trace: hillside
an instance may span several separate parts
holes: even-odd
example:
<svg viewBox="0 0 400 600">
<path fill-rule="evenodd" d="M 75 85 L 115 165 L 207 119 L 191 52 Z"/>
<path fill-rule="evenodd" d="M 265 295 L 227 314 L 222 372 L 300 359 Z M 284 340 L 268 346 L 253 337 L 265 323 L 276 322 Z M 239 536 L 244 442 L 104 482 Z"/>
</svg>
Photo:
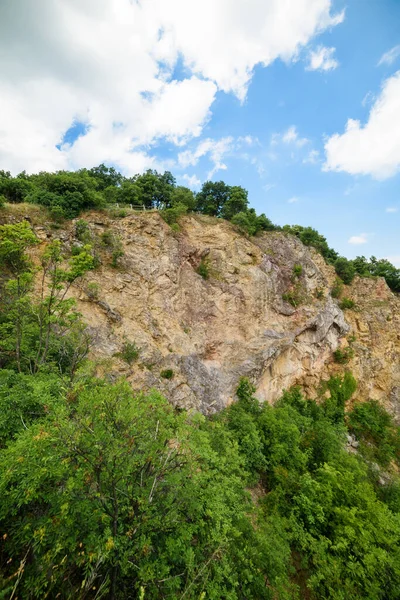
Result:
<svg viewBox="0 0 400 600">
<path fill-rule="evenodd" d="M 334 360 L 334 351 L 351 346 L 354 354 L 347 364 L 359 382 L 358 399 L 377 399 L 397 414 L 400 409 L 400 298 L 391 292 L 382 278 L 355 278 L 350 286 L 343 286 L 339 298 L 332 298 L 331 291 L 336 281 L 335 272 L 313 248 L 304 246 L 295 236 L 280 232 L 267 232 L 250 238 L 226 221 L 201 215 L 182 217 L 178 233 L 170 228 L 157 212 L 136 212 L 121 218 L 114 218 L 106 213 L 91 212 L 82 216 L 88 225 L 87 237 L 98 247 L 101 264 L 72 287 L 70 292 L 76 299 L 93 342 L 92 356 L 109 359 L 107 370 L 110 376 L 125 375 L 135 389 L 158 389 L 178 407 L 194 408 L 208 414 L 232 403 L 240 377 L 247 377 L 255 384 L 259 400 L 272 402 L 293 385 L 300 384 L 313 397 L 321 381 L 344 368 Z M 38 252 L 51 240 L 59 239 L 68 254 L 74 246 L 83 245 L 76 236 L 76 218 L 56 230 L 48 225 L 32 225 L 41 242 Z M 137 345 L 138 357 L 130 364 L 116 356 L 127 343 Z M 339 306 L 343 297 L 354 300 L 355 308 L 342 310 Z M 116 243 L 121 254 L 115 267 L 111 265 L 113 249 Z M 199 265 L 205 265 L 207 279 L 198 274 Z M 170 369 L 173 375 L 169 380 L 159 374 Z"/>
<path fill-rule="evenodd" d="M 334 265 L 291 232 L 276 228 L 251 235 L 239 224 L 196 212 L 183 214 L 113 207 L 82 213 L 72 220 L 50 218 L 47 209 L 20 202 L 0 210 L 0 528 L 0 597 L 28 599 L 191 600 L 341 600 L 345 599 L 397 600 L 400 587 L 400 397 L 400 300 L 381 277 L 354 275 L 355 265 L 335 255 L 315 230 L 303 229 L 334 257 Z M 370 268 L 388 264 L 371 259 Z"/>
</svg>

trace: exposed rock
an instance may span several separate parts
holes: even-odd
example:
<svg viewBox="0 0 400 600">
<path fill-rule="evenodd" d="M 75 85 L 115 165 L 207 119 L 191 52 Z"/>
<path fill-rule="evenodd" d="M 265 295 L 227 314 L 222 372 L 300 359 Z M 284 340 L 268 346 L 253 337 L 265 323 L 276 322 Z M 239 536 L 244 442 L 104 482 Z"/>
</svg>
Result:
<svg viewBox="0 0 400 600">
<path fill-rule="evenodd" d="M 374 398 L 384 402 L 399 416 L 400 367 L 400 303 L 381 279 L 358 279 L 344 294 L 353 298 L 358 309 L 342 312 L 329 293 L 335 279 L 335 272 L 314 249 L 305 247 L 295 238 L 286 234 L 273 232 L 249 239 L 241 235 L 227 222 L 202 216 L 192 216 L 182 219 L 180 232 L 176 233 L 155 213 L 133 215 L 113 221 L 96 215 L 85 216 L 96 235 L 109 228 L 120 237 L 124 252 L 119 269 L 110 268 L 110 258 L 104 254 L 100 268 L 88 274 L 82 288 L 89 282 L 97 283 L 100 291 L 98 303 L 85 301 L 81 289 L 73 288 L 72 293 L 78 300 L 78 307 L 96 339 L 93 352 L 100 357 L 111 356 L 120 350 L 126 338 L 141 347 L 139 360 L 126 372 L 134 389 L 157 387 L 178 406 L 196 408 L 208 414 L 232 402 L 240 376 L 248 376 L 256 386 L 259 400 L 272 402 L 294 383 L 304 385 L 308 394 L 314 394 L 322 378 L 344 369 L 332 360 L 333 351 L 346 343 L 346 337 L 353 333 L 355 355 L 349 366 L 359 381 L 358 399 Z M 195 271 L 203 257 L 208 261 L 210 276 L 206 281 Z M 294 289 L 301 299 L 296 307 L 284 302 L 282 295 Z M 174 377 L 168 381 L 160 378 L 160 372 L 167 368 L 173 369 Z M 297 264 L 302 266 L 300 277 L 295 275 L 294 268 Z M 72 222 L 69 235 L 75 230 Z"/>
</svg>

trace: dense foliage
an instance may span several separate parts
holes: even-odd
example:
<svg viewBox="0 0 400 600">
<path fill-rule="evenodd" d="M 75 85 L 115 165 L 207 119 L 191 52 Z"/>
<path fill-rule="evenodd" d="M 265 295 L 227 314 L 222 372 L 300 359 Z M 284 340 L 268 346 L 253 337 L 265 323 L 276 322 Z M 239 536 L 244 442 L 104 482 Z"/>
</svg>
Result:
<svg viewBox="0 0 400 600">
<path fill-rule="evenodd" d="M 253 208 L 249 208 L 248 193 L 242 186 L 230 186 L 222 181 L 216 182 L 206 181 L 199 192 L 195 193 L 187 187 L 177 185 L 174 176 L 168 171 L 162 173 L 152 170 L 127 178 L 113 168 L 102 164 L 91 169 L 82 169 L 76 172 L 61 171 L 54 173 L 43 172 L 30 175 L 23 172 L 13 178 L 9 172 L 0 171 L 0 209 L 7 203 L 27 202 L 41 205 L 47 208 L 51 216 L 56 221 L 77 217 L 82 211 L 90 209 L 101 209 L 112 206 L 130 206 L 138 208 L 159 210 L 165 221 L 174 228 L 180 217 L 190 211 L 229 220 L 242 232 L 251 236 L 267 231 L 281 230 L 297 237 L 306 245 L 315 247 L 328 262 L 334 266 L 338 275 L 345 284 L 350 284 L 356 274 L 366 277 L 375 276 L 384 277 L 390 288 L 396 292 L 400 292 L 400 271 L 386 259 L 377 259 L 373 256 L 369 261 L 362 256 L 352 260 L 342 257 L 328 245 L 326 238 L 313 228 L 297 225 L 278 227 L 265 214 L 257 215 Z"/>
<path fill-rule="evenodd" d="M 0 368 L 0 598 L 121 599 L 251 600 L 344 599 L 396 600 L 399 596 L 400 582 L 400 430 L 377 402 L 356 403 L 350 413 L 345 410 L 357 387 L 350 372 L 332 378 L 321 386 L 319 401 L 306 399 L 298 388 L 287 391 L 275 406 L 258 404 L 249 380 L 240 380 L 237 402 L 213 418 L 175 410 L 157 393 L 135 395 L 126 381 L 111 382 L 95 377 L 96 368 L 86 360 L 89 341 L 83 322 L 66 295 L 70 285 L 94 265 L 84 220 L 75 225 L 83 246 L 68 259 L 59 244 L 50 243 L 34 264 L 28 253 L 38 242 L 27 222 L 0 226 L 1 307 Z M 123 350 L 125 361 L 140 360 L 140 352 L 128 339 Z M 349 447 L 347 437 L 358 442 Z"/>
</svg>

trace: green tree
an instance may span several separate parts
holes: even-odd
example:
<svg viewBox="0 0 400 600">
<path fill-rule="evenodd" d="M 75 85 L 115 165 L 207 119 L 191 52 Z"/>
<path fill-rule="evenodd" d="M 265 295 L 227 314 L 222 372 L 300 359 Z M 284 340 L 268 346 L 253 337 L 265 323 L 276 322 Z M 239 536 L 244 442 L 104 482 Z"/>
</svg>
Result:
<svg viewBox="0 0 400 600">
<path fill-rule="evenodd" d="M 282 579 L 282 562 L 285 568 L 288 560 L 287 550 L 281 555 L 277 541 L 270 547 L 251 526 L 245 492 L 240 483 L 240 461 L 235 447 L 216 423 L 212 433 L 186 422 L 186 415 L 175 415 L 173 409 L 157 394 L 133 397 L 128 384 L 109 386 L 97 380 L 75 395 L 74 401 L 51 409 L 47 417 L 25 430 L 0 455 L 0 523 L 4 534 L 5 581 L 18 585 L 18 594 L 26 599 L 57 595 L 61 598 L 135 598 L 144 589 L 146 598 L 243 598 L 272 599 Z M 23 576 L 16 580 L 14 564 L 23 564 Z M 218 439 L 219 452 L 212 447 Z M 262 556 L 272 567 L 263 564 Z"/>
<path fill-rule="evenodd" d="M 230 193 L 230 187 L 222 181 L 216 182 L 207 181 L 202 186 L 201 190 L 196 197 L 196 208 L 198 211 L 211 216 L 220 216 L 225 203 L 228 201 Z"/>
<path fill-rule="evenodd" d="M 220 213 L 222 218 L 229 220 L 231 220 L 234 215 L 241 212 L 246 212 L 248 205 L 248 193 L 245 189 L 240 186 L 231 186 L 229 189 L 229 194 L 228 198 L 224 203 L 221 209 Z"/>
<path fill-rule="evenodd" d="M 189 188 L 182 186 L 178 186 L 173 189 L 171 196 L 170 203 L 172 208 L 178 205 L 186 206 L 188 211 L 194 210 L 196 205 L 196 201 L 194 193 Z"/>
<path fill-rule="evenodd" d="M 352 261 L 349 260 L 344 257 L 339 257 L 334 261 L 334 266 L 337 274 L 342 280 L 346 284 L 350 284 L 353 280 L 356 272 Z"/>
</svg>

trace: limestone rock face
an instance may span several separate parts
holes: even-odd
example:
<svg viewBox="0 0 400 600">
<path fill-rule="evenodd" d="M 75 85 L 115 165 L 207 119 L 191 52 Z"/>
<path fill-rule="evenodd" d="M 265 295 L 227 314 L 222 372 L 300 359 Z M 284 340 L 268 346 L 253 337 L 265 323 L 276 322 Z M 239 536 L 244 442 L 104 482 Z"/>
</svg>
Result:
<svg viewBox="0 0 400 600">
<path fill-rule="evenodd" d="M 72 290 L 94 341 L 94 355 L 109 359 L 106 367 L 110 374 L 124 374 L 135 389 L 157 388 L 179 407 L 193 408 L 209 414 L 233 402 L 240 377 L 249 377 L 256 387 L 259 400 L 272 402 L 286 389 L 297 383 L 305 386 L 308 393 L 313 394 L 323 378 L 342 369 L 333 360 L 333 352 L 353 335 L 354 357 L 348 366 L 359 380 L 359 398 L 378 398 L 400 416 L 400 303 L 381 279 L 358 279 L 344 293 L 355 300 L 357 309 L 342 312 L 330 293 L 336 275 L 314 249 L 305 247 L 294 237 L 273 231 L 247 240 L 227 222 L 199 215 L 182 218 L 179 232 L 175 232 L 154 212 L 113 220 L 97 215 L 86 215 L 93 236 L 99 236 L 107 229 L 120 238 L 124 253 L 117 268 L 112 268 L 110 256 L 103 252 L 101 266 L 91 273 Z M 133 342 L 141 349 L 138 360 L 130 366 L 116 356 L 126 341 Z M 206 280 L 196 272 L 200 262 L 208 269 L 209 276 Z M 89 283 L 97 284 L 97 298 L 87 293 Z M 173 377 L 165 380 L 160 373 L 168 369 L 173 370 Z M 75 243 L 73 222 L 69 230 L 69 244 Z"/>
</svg>

